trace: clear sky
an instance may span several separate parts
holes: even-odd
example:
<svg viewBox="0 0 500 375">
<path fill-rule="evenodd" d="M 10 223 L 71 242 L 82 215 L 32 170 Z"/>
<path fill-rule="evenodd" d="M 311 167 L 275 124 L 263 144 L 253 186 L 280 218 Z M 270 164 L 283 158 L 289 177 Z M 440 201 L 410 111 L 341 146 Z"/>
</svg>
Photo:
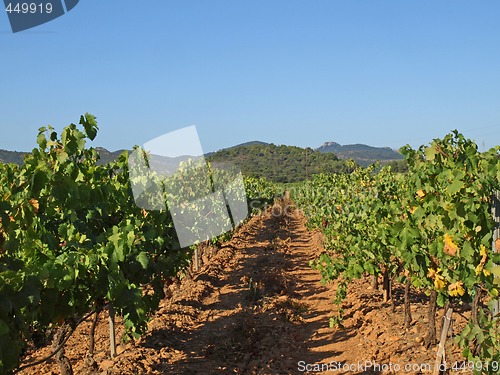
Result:
<svg viewBox="0 0 500 375">
<path fill-rule="evenodd" d="M 5 11 L 0 13 L 0 148 L 26 151 L 34 147 L 38 127 L 51 124 L 60 130 L 87 111 L 97 116 L 101 129 L 92 145 L 115 150 L 142 144 L 165 133 L 191 125 L 196 125 L 205 152 L 253 140 L 318 148 L 326 140 L 344 144 L 359 143 L 397 148 L 407 143 L 416 148 L 456 128 L 477 142 L 481 149 L 500 144 L 500 0 L 300 0 L 82 0 L 73 10 L 56 20 L 27 31 L 12 34 Z"/>
</svg>

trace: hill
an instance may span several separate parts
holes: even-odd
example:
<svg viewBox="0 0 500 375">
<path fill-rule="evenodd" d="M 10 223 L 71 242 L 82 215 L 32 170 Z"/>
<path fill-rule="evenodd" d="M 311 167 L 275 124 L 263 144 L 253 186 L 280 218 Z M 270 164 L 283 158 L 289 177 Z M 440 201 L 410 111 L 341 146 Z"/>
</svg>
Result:
<svg viewBox="0 0 500 375">
<path fill-rule="evenodd" d="M 232 148 L 243 146 L 252 146 L 256 145 L 261 146 L 269 145 L 270 144 L 265 142 L 259 141 L 249 141 L 235 146 L 229 147 Z"/>
<path fill-rule="evenodd" d="M 24 156 L 31 153 L 27 152 L 9 151 L 8 150 L 0 149 L 0 163 L 4 163 L 7 164 L 12 163 L 20 165 L 23 164 Z M 102 165 L 106 164 L 117 159 L 124 150 L 122 150 L 111 152 L 104 148 L 100 147 L 95 147 L 100 156 L 100 159 L 97 164 Z"/>
<path fill-rule="evenodd" d="M 239 147 L 254 146 L 254 145 L 261 146 L 269 145 L 270 144 L 265 142 L 259 141 L 248 141 L 250 142 L 245 142 L 237 145 L 225 148 L 218 151 L 213 152 L 209 152 L 205 154 L 205 158 L 206 156 L 207 158 L 223 150 L 227 150 L 237 148 Z"/>
<path fill-rule="evenodd" d="M 251 141 L 210 153 L 205 154 L 208 161 L 219 162 L 230 162 L 238 166 L 246 176 L 264 177 L 277 182 L 296 182 L 306 178 L 306 149 L 294 146 L 276 145 L 258 141 Z M 390 164 L 398 171 L 405 171 L 406 167 L 401 154 L 387 147 L 374 147 L 361 144 L 341 145 L 335 142 L 326 142 L 316 150 L 307 147 L 308 161 L 307 175 L 311 175 L 323 172 L 332 172 L 336 173 L 349 171 L 344 159 L 352 159 L 362 166 L 367 166 L 379 160 L 384 164 Z M 22 164 L 23 159 L 27 152 L 0 150 L 0 162 Z M 101 157 L 98 164 L 103 165 L 115 160 L 124 150 L 112 152 L 102 147 L 95 147 Z"/>
<path fill-rule="evenodd" d="M 316 150 L 320 152 L 325 153 L 333 153 L 342 159 L 352 159 L 359 163 L 360 165 L 365 166 L 372 164 L 377 161 L 380 161 L 383 165 L 391 161 L 403 160 L 404 156 L 398 152 L 388 147 L 375 147 L 362 144 L 341 145 L 335 142 L 326 142 Z"/>
<path fill-rule="evenodd" d="M 220 150 L 207 156 L 207 160 L 211 162 L 229 162 L 238 166 L 244 175 L 259 177 L 263 177 L 276 182 L 296 182 L 306 179 L 306 174 L 309 176 L 320 173 L 336 173 L 347 172 L 350 170 L 345 161 L 339 159 L 335 154 L 329 153 L 322 153 L 316 150 L 284 145 L 277 146 L 273 144 L 268 144 L 259 142 L 248 145 L 241 145 L 227 149 Z M 306 169 L 306 153 L 307 155 L 307 172 Z"/>
<path fill-rule="evenodd" d="M 100 147 L 96 147 L 96 151 L 99 153 L 100 159 L 97 164 L 99 165 L 103 165 L 116 160 L 119 156 L 124 150 L 120 150 L 112 152 L 107 150 L 107 149 Z"/>
<path fill-rule="evenodd" d="M 26 152 L 10 151 L 2 149 L 0 149 L 0 162 L 3 163 L 8 164 L 10 163 L 19 164 L 19 165 L 23 163 L 24 157 L 27 153 Z"/>
</svg>

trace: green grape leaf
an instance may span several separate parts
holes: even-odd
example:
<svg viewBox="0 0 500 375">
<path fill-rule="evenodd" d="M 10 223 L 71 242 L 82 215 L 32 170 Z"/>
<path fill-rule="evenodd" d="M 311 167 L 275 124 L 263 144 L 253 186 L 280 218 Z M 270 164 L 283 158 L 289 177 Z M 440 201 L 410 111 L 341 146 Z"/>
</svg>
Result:
<svg viewBox="0 0 500 375">
<path fill-rule="evenodd" d="M 447 187 L 447 190 L 448 194 L 453 195 L 459 192 L 464 186 L 464 182 L 458 179 L 454 179 L 452 183 Z"/>
<path fill-rule="evenodd" d="M 144 269 L 147 269 L 149 263 L 149 259 L 147 253 L 145 252 L 140 252 L 137 256 L 137 260 L 141 265 Z"/>
</svg>

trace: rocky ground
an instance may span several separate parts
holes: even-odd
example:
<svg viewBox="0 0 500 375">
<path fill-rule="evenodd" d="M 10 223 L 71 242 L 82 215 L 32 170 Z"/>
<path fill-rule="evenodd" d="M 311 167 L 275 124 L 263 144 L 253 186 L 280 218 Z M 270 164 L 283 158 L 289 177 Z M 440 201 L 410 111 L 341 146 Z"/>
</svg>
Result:
<svg viewBox="0 0 500 375">
<path fill-rule="evenodd" d="M 254 217 L 237 231 L 231 240 L 218 249 L 203 254 L 204 264 L 198 272 L 169 287 L 170 296 L 163 301 L 159 310 L 150 322 L 148 333 L 135 343 L 119 343 L 117 356 L 112 360 L 109 355 L 109 338 L 108 317 L 105 312 L 101 313 L 96 332 L 96 347 L 93 364 L 86 359 L 91 321 L 80 325 L 65 345 L 65 355 L 69 358 L 75 374 L 353 374 L 418 374 L 433 373 L 429 369 L 435 362 L 437 347 L 424 348 L 422 341 L 426 333 L 428 298 L 424 295 L 412 294 L 413 323 L 409 330 L 403 329 L 403 286 L 395 285 L 394 290 L 395 311 L 390 303 L 383 303 L 381 291 L 372 289 L 368 278 L 353 282 L 343 306 L 345 315 L 342 329 L 329 327 L 329 319 L 335 314 L 337 307 L 332 302 L 334 295 L 334 285 L 321 285 L 319 274 L 308 265 L 322 250 L 321 233 L 310 233 L 305 227 L 304 218 L 297 213 L 286 219 L 268 213 Z M 25 370 L 21 374 L 60 374 L 60 369 L 53 358 L 42 364 Z M 450 365 L 463 359 L 450 338 L 446 345 L 446 360 Z M 23 361 L 24 365 L 48 355 L 51 349 L 47 346 L 30 352 Z M 457 333 L 468 315 L 456 313 L 453 328 Z M 118 338 L 124 331 L 118 319 Z M 467 371 L 453 371 L 449 373 L 469 374 Z M 444 313 L 440 309 L 438 323 Z"/>
</svg>

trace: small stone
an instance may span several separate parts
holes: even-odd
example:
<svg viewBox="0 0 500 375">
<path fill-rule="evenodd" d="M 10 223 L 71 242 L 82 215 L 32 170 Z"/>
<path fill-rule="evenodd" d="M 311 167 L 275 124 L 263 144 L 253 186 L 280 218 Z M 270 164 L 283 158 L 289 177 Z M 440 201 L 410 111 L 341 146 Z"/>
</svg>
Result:
<svg viewBox="0 0 500 375">
<path fill-rule="evenodd" d="M 112 360 L 104 360 L 99 363 L 100 368 L 104 371 L 106 371 L 114 366 L 114 361 Z"/>
<path fill-rule="evenodd" d="M 119 345 L 116 350 L 117 355 L 122 354 L 125 350 L 125 348 L 123 346 Z"/>
</svg>

